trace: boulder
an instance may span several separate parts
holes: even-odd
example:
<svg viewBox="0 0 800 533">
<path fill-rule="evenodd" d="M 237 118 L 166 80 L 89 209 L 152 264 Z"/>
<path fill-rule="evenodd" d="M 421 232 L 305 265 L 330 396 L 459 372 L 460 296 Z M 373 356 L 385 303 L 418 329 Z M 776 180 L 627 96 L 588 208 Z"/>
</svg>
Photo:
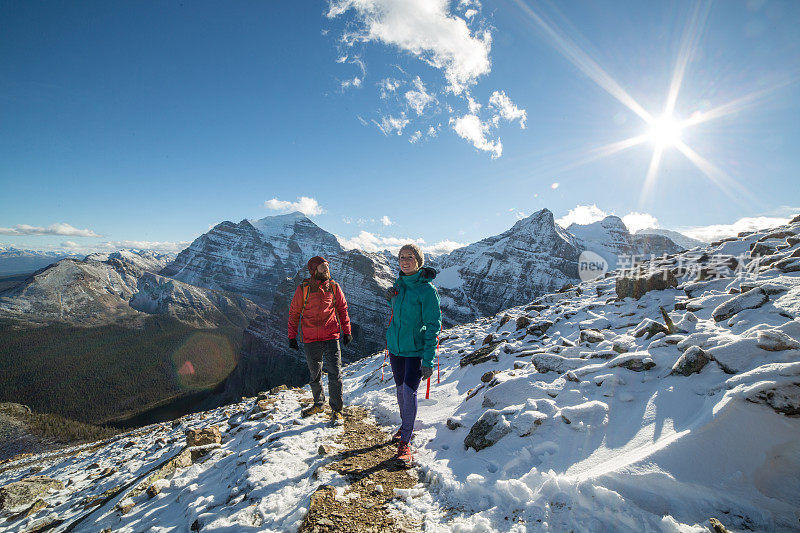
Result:
<svg viewBox="0 0 800 533">
<path fill-rule="evenodd" d="M 531 321 L 529 317 L 525 316 L 522 316 L 516 319 L 516 330 L 527 328 L 531 323 Z"/>
<path fill-rule="evenodd" d="M 491 382 L 496 374 L 500 373 L 500 371 L 498 370 L 492 370 L 494 371 L 489 371 L 483 374 L 481 378 L 481 382 L 487 383 Z"/>
<path fill-rule="evenodd" d="M 482 342 L 482 345 L 486 345 L 492 343 L 494 339 L 494 335 L 492 334 L 490 334 L 486 336 Z"/>
<path fill-rule="evenodd" d="M 21 511 L 30 507 L 42 496 L 52 489 L 59 490 L 63 489 L 64 485 L 60 481 L 44 476 L 32 476 L 16 482 L 11 483 L 0 488 L 0 510 L 7 511 L 12 513 Z"/>
<path fill-rule="evenodd" d="M 764 330 L 757 333 L 757 343 L 759 348 L 769 351 L 780 351 L 800 348 L 800 343 L 782 331 L 774 330 Z"/>
<path fill-rule="evenodd" d="M 461 358 L 460 362 L 460 366 L 474 365 L 483 363 L 491 360 L 498 361 L 496 351 L 500 344 L 505 343 L 505 339 L 497 341 L 492 341 L 473 352 Z"/>
<path fill-rule="evenodd" d="M 662 290 L 677 287 L 677 280 L 674 274 L 669 270 L 663 270 L 648 274 L 628 276 L 618 276 L 616 279 L 616 294 L 619 299 L 630 297 L 638 300 L 642 296 L 648 292 L 655 290 Z"/>
<path fill-rule="evenodd" d="M 543 320 L 535 323 L 528 327 L 527 330 L 529 334 L 540 336 L 544 335 L 547 331 L 554 323 L 548 320 Z"/>
<path fill-rule="evenodd" d="M 789 416 L 796 416 L 800 415 L 800 382 L 780 384 L 765 390 L 762 390 L 747 397 L 747 400 L 756 403 L 761 403 L 767 405 L 777 412 Z"/>
<path fill-rule="evenodd" d="M 452 418 L 448 418 L 446 422 L 446 427 L 451 430 L 455 430 L 461 427 L 463 427 L 463 424 L 459 421 Z"/>
<path fill-rule="evenodd" d="M 218 426 L 214 425 L 205 428 L 197 429 L 189 429 L 186 433 L 187 446 L 190 447 L 203 446 L 211 444 L 221 444 L 221 433 Z"/>
<path fill-rule="evenodd" d="M 578 358 L 569 358 L 554 354 L 546 353 L 533 355 L 532 362 L 538 373 L 556 372 L 560 374 L 586 365 L 586 361 Z"/>
<path fill-rule="evenodd" d="M 634 329 L 633 334 L 634 337 L 638 338 L 646 335 L 648 339 L 659 333 L 669 334 L 670 333 L 668 328 L 660 323 L 651 319 L 646 318 Z"/>
<path fill-rule="evenodd" d="M 588 329 L 580 331 L 580 342 L 584 342 L 595 343 L 601 342 L 605 339 L 603 334 L 600 331 L 592 329 Z"/>
<path fill-rule="evenodd" d="M 670 375 L 677 375 L 690 376 L 691 374 L 698 373 L 711 361 L 712 357 L 704 351 L 699 346 L 692 346 L 681 355 L 673 366 Z"/>
<path fill-rule="evenodd" d="M 757 242 L 752 247 L 750 251 L 750 257 L 753 258 L 760 256 L 765 256 L 774 254 L 777 250 L 777 243 Z"/>
<path fill-rule="evenodd" d="M 510 321 L 511 318 L 510 315 L 506 314 L 504 314 L 498 326 L 498 330 L 500 328 Z"/>
<path fill-rule="evenodd" d="M 464 441 L 465 449 L 472 448 L 479 451 L 493 445 L 510 432 L 512 428 L 504 413 L 500 411 L 492 409 L 487 409 L 471 428 L 467 436 Z"/>
<path fill-rule="evenodd" d="M 626 355 L 628 356 L 619 356 L 616 360 L 612 360 L 608 365 L 609 368 L 621 367 L 632 371 L 639 372 L 650 370 L 656 366 L 654 362 L 650 357 L 646 356 Z"/>
<path fill-rule="evenodd" d="M 735 296 L 721 304 L 713 310 L 712 317 L 718 322 L 730 318 L 745 309 L 751 309 L 760 307 L 770 299 L 763 289 L 758 287 L 751 290 Z"/>
</svg>

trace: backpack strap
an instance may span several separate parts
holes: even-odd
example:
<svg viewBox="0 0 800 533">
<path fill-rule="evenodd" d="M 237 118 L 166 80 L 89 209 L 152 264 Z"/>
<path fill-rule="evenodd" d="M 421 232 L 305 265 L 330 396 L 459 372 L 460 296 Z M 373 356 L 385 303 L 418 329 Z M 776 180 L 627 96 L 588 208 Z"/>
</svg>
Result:
<svg viewBox="0 0 800 533">
<path fill-rule="evenodd" d="M 308 300 L 310 289 L 309 283 L 307 281 L 303 281 L 301 286 L 303 293 L 303 302 L 300 313 L 300 318 L 298 324 L 302 323 L 303 312 Z"/>
</svg>

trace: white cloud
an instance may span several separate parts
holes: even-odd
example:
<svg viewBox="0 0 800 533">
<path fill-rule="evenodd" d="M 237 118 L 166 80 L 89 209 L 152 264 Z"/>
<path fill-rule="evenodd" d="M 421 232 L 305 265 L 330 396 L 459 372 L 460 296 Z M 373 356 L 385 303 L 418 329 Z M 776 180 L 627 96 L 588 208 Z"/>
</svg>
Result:
<svg viewBox="0 0 800 533">
<path fill-rule="evenodd" d="M 303 196 L 299 198 L 297 202 L 282 201 L 275 198 L 273 198 L 265 202 L 264 207 L 272 210 L 290 212 L 298 211 L 307 216 L 319 215 L 325 213 L 325 211 L 319 204 L 316 199 Z"/>
<path fill-rule="evenodd" d="M 389 226 L 393 224 L 393 223 L 388 216 L 385 215 L 380 219 L 382 224 L 385 226 Z"/>
<path fill-rule="evenodd" d="M 17 236 L 24 235 L 28 236 L 39 235 L 53 235 L 83 237 L 99 237 L 102 236 L 89 229 L 78 229 L 66 223 L 58 223 L 45 227 L 40 227 L 23 224 L 16 225 L 12 228 L 6 228 L 0 227 L 0 235 L 12 235 Z"/>
<path fill-rule="evenodd" d="M 380 95 L 382 99 L 386 99 L 392 94 L 396 93 L 397 89 L 401 86 L 403 82 L 397 79 L 393 78 L 384 78 L 377 84 L 380 89 Z"/>
<path fill-rule="evenodd" d="M 353 77 L 355 78 L 345 80 L 341 82 L 341 88 L 344 89 L 351 88 L 349 87 L 360 88 L 362 85 L 362 79 L 358 77 Z"/>
<path fill-rule="evenodd" d="M 474 16 L 478 14 L 478 11 L 474 9 L 469 9 L 464 12 L 464 17 L 468 19 L 470 19 L 474 17 Z"/>
<path fill-rule="evenodd" d="M 766 229 L 786 224 L 790 221 L 790 218 L 761 216 L 759 217 L 744 217 L 731 224 L 720 224 L 696 227 L 690 228 L 685 230 L 681 230 L 681 233 L 688 236 L 702 241 L 709 242 L 723 238 L 735 236 L 741 232 L 754 231 Z"/>
<path fill-rule="evenodd" d="M 437 133 L 437 129 L 432 126 L 431 125 L 428 129 L 428 133 L 427 133 L 429 137 L 436 137 Z"/>
<path fill-rule="evenodd" d="M 551 189 L 555 190 L 556 189 L 558 188 L 560 184 L 557 182 L 555 182 L 551 184 Z"/>
<path fill-rule="evenodd" d="M 583 225 L 592 223 L 601 220 L 609 214 L 594 205 L 578 205 L 569 211 L 565 216 L 555 220 L 561 227 L 566 228 L 573 223 Z"/>
<path fill-rule="evenodd" d="M 419 141 L 422 135 L 421 131 L 417 130 L 409 137 L 409 142 L 413 144 Z"/>
<path fill-rule="evenodd" d="M 470 96 L 467 96 L 467 100 L 469 112 L 472 114 L 477 114 L 478 112 L 482 107 L 482 105 Z"/>
<path fill-rule="evenodd" d="M 422 115 L 426 106 L 436 101 L 435 97 L 427 92 L 424 84 L 418 75 L 413 81 L 414 89 L 405 93 L 405 97 L 410 107 L 416 111 L 417 115 Z"/>
<path fill-rule="evenodd" d="M 640 230 L 658 227 L 658 223 L 657 218 L 647 213 L 632 212 L 620 218 L 621 219 L 632 235 Z"/>
<path fill-rule="evenodd" d="M 503 91 L 494 91 L 490 97 L 489 102 L 489 106 L 497 110 L 502 117 L 509 121 L 519 120 L 521 129 L 525 129 L 526 125 L 527 114 L 525 110 L 517 107 Z"/>
<path fill-rule="evenodd" d="M 381 121 L 380 123 L 374 120 L 373 123 L 387 136 L 395 132 L 398 136 L 402 134 L 403 129 L 411 122 L 402 113 L 400 117 L 388 116 L 381 117 Z"/>
<path fill-rule="evenodd" d="M 478 116 L 472 114 L 468 114 L 453 120 L 452 119 L 453 128 L 458 135 L 463 138 L 470 141 L 477 149 L 490 152 L 492 159 L 499 158 L 502 154 L 502 144 L 500 140 L 494 141 L 487 140 L 487 134 L 490 128 L 488 124 L 481 122 Z"/>
<path fill-rule="evenodd" d="M 409 243 L 414 243 L 421 247 L 423 252 L 437 255 L 449 252 L 457 248 L 465 246 L 465 244 L 448 240 L 444 240 L 428 246 L 422 238 L 406 238 L 390 237 L 372 233 L 362 230 L 359 235 L 349 239 L 339 236 L 337 238 L 342 246 L 347 249 L 358 249 L 368 252 L 378 252 L 384 250 L 388 250 L 393 253 L 397 253 L 402 245 Z"/>
<path fill-rule="evenodd" d="M 357 15 L 358 28 L 343 35 L 342 40 L 347 46 L 359 42 L 379 42 L 396 47 L 403 52 L 407 52 L 435 68 L 442 70 L 450 91 L 458 95 L 481 76 L 489 73 L 491 68 L 489 56 L 491 45 L 491 34 L 487 31 L 472 33 L 464 19 L 449 14 L 449 0 L 331 0 L 327 17 L 335 18 L 352 9 Z"/>
<path fill-rule="evenodd" d="M 368 123 L 364 118 L 359 115 L 357 115 L 357 118 L 360 123 L 364 126 L 367 126 L 368 124 Z"/>
</svg>

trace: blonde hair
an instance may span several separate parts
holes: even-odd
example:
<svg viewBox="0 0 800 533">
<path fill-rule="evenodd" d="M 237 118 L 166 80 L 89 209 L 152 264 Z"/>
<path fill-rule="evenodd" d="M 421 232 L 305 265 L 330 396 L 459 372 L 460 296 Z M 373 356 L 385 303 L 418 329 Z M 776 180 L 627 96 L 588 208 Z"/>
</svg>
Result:
<svg viewBox="0 0 800 533">
<path fill-rule="evenodd" d="M 410 251 L 415 257 L 419 268 L 423 267 L 424 261 L 424 255 L 420 249 L 416 244 L 410 243 L 402 246 L 398 253 L 398 257 L 404 251 Z"/>
</svg>

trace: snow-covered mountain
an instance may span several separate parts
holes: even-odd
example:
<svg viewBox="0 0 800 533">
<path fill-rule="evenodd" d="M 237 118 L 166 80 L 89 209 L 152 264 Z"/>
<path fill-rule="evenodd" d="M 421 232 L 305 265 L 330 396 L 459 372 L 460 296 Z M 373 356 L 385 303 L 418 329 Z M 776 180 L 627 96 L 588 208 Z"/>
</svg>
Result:
<svg viewBox="0 0 800 533">
<path fill-rule="evenodd" d="M 700 246 L 705 246 L 707 243 L 697 239 L 692 238 L 672 230 L 657 228 L 641 229 L 635 233 L 634 236 L 651 235 L 660 235 L 668 238 L 678 245 L 687 250 Z"/>
<path fill-rule="evenodd" d="M 58 261 L 65 258 L 70 258 L 79 259 L 85 256 L 82 254 L 76 254 L 64 251 L 37 251 L 0 246 L 0 277 L 31 272 L 38 270 Z"/>
<path fill-rule="evenodd" d="M 82 327 L 118 324 L 137 326 L 147 315 L 162 314 L 173 317 L 195 327 L 214 327 L 224 325 L 243 326 L 264 311 L 240 295 L 196 287 L 155 275 L 152 271 L 163 268 L 166 258 L 148 252 L 136 253 L 122 251 L 110 254 L 93 254 L 84 260 L 63 259 L 32 275 L 22 283 L 0 293 L 0 317 L 11 320 L 22 326 L 36 326 L 57 322 Z"/>
<path fill-rule="evenodd" d="M 49 525 L 53 531 L 244 530 L 340 529 L 359 519 L 362 530 L 391 519 L 433 531 L 707 531 L 712 517 L 731 531 L 800 531 L 800 310 L 800 216 L 789 225 L 644 263 L 633 281 L 650 272 L 675 277 L 678 285 L 645 292 L 638 300 L 624 296 L 625 279 L 620 271 L 562 292 L 545 294 L 526 304 L 442 332 L 440 384 L 433 380 L 429 399 L 421 399 L 414 441 L 417 465 L 411 488 L 383 487 L 392 462 L 363 466 L 363 460 L 383 450 L 399 422 L 393 381 L 380 353 L 345 367 L 346 426 L 329 427 L 322 416 L 300 419 L 299 412 L 309 393 L 297 389 L 277 390 L 233 405 L 132 431 L 109 441 L 15 459 L 0 465 L 4 525 L 18 531 Z M 357 419 L 382 426 L 385 440 L 349 435 Z M 377 495 L 386 494 L 380 505 L 373 505 Z"/>
<path fill-rule="evenodd" d="M 603 219 L 589 224 L 582 225 L 573 223 L 566 230 L 576 237 L 576 242 L 582 249 L 595 252 L 605 259 L 609 266 L 609 270 L 617 269 L 620 257 L 627 257 L 636 256 L 640 258 L 652 255 L 672 254 L 687 248 L 674 242 L 666 235 L 651 233 L 631 235 L 624 223 L 618 216 L 610 215 Z"/>
<path fill-rule="evenodd" d="M 440 291 L 446 323 L 450 325 L 493 314 L 502 309 L 523 303 L 547 292 L 558 290 L 566 284 L 579 282 L 578 258 L 585 249 L 601 254 L 614 270 L 619 255 L 658 255 L 677 252 L 681 249 L 668 239 L 657 237 L 632 237 L 619 217 L 611 216 L 590 225 L 571 225 L 566 231 L 555 223 L 552 212 L 544 208 L 517 223 L 505 232 L 454 251 L 431 262 L 441 270 L 435 282 Z"/>
</svg>

